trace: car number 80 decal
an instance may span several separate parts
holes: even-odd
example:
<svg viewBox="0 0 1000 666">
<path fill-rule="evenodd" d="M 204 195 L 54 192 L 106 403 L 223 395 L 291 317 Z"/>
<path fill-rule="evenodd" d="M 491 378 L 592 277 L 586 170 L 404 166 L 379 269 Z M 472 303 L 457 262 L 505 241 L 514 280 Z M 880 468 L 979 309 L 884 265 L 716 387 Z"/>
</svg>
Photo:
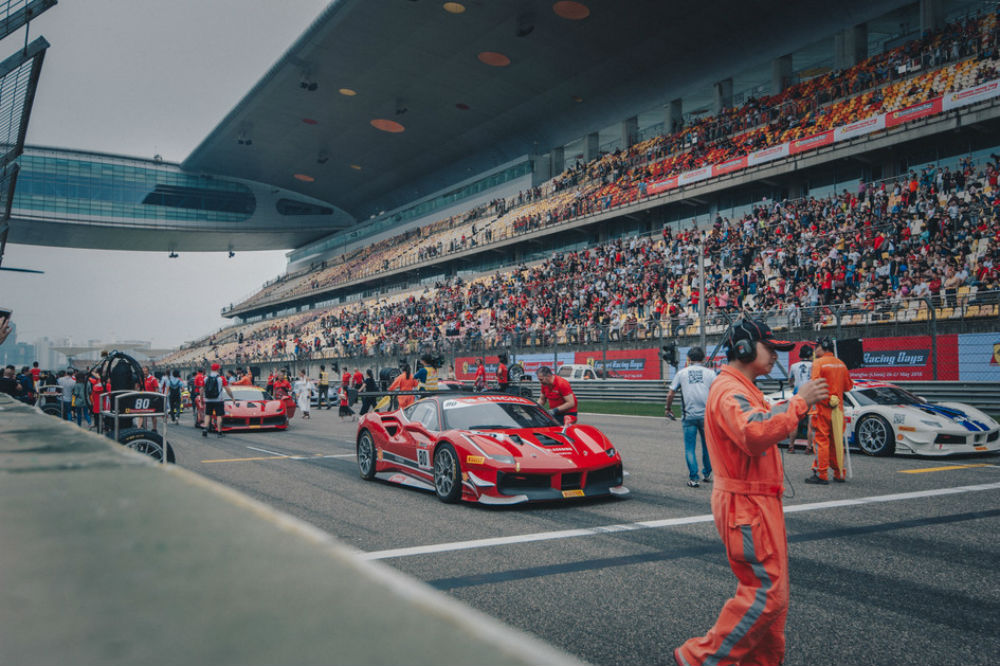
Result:
<svg viewBox="0 0 1000 666">
<path fill-rule="evenodd" d="M 419 467 L 427 469 L 431 467 L 429 451 L 426 449 L 417 449 L 417 461 Z"/>
</svg>

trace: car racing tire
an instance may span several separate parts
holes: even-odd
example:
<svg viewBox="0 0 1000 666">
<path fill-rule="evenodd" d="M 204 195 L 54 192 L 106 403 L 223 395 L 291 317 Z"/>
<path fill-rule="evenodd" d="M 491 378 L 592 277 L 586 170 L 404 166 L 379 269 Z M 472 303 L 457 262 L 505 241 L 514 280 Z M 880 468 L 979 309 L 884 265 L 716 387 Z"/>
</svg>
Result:
<svg viewBox="0 0 1000 666">
<path fill-rule="evenodd" d="M 438 445 L 434 453 L 433 475 L 436 495 L 444 503 L 455 503 L 461 498 L 462 490 L 461 469 L 460 471 L 458 456 L 453 446 L 445 441 Z"/>
<path fill-rule="evenodd" d="M 131 428 L 120 432 L 118 440 L 120 444 L 139 453 L 150 456 L 158 461 L 162 461 L 164 443 L 161 435 L 153 431 L 137 428 Z M 167 441 L 166 446 L 167 463 L 176 463 L 174 451 L 171 445 Z"/>
<path fill-rule="evenodd" d="M 885 418 L 877 414 L 869 414 L 860 418 L 854 430 L 855 442 L 865 455 L 876 457 L 883 457 L 892 455 L 895 451 L 894 431 Z"/>
<path fill-rule="evenodd" d="M 513 364 L 508 370 L 508 375 L 510 383 L 516 383 L 520 382 L 523 378 L 525 374 L 523 366 L 519 364 Z"/>
<path fill-rule="evenodd" d="M 357 447 L 357 458 L 360 477 L 365 480 L 371 480 L 375 478 L 377 463 L 377 453 L 373 437 L 368 430 L 363 430 L 358 438 Z"/>
<path fill-rule="evenodd" d="M 62 413 L 60 407 L 48 404 L 41 407 L 40 406 L 40 410 L 44 413 L 48 415 L 57 417 L 62 419 Z"/>
</svg>

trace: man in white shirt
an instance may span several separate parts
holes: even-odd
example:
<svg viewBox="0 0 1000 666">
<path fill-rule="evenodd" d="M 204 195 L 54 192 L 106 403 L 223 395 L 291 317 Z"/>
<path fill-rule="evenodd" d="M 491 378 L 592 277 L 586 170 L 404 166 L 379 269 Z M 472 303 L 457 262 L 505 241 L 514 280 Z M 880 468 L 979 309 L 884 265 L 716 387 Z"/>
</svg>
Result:
<svg viewBox="0 0 1000 666">
<path fill-rule="evenodd" d="M 696 346 L 690 348 L 687 355 L 689 363 L 674 376 L 666 401 L 666 414 L 669 418 L 674 419 L 671 407 L 676 391 L 680 388 L 683 400 L 683 416 L 682 423 L 684 435 L 685 453 L 689 474 L 688 486 L 694 488 L 699 487 L 698 467 L 696 454 L 697 436 L 701 434 L 702 450 L 703 482 L 711 482 L 712 468 L 705 440 L 704 425 L 705 406 L 708 398 L 709 388 L 716 376 L 715 372 L 703 365 L 705 354 L 702 348 Z"/>
<path fill-rule="evenodd" d="M 65 420 L 72 420 L 72 411 L 71 407 L 72 401 L 72 390 L 76 383 L 72 368 L 67 371 L 59 370 L 57 383 L 62 390 L 62 398 L 63 416 Z"/>
<path fill-rule="evenodd" d="M 789 372 L 790 385 L 793 389 L 793 395 L 798 392 L 799 388 L 811 379 L 813 347 L 806 343 L 799 349 L 799 361 L 791 365 Z M 805 438 L 808 442 L 808 414 L 800 420 L 798 431 L 790 436 L 788 440 L 788 453 L 795 453 L 795 442 L 797 438 Z"/>
</svg>

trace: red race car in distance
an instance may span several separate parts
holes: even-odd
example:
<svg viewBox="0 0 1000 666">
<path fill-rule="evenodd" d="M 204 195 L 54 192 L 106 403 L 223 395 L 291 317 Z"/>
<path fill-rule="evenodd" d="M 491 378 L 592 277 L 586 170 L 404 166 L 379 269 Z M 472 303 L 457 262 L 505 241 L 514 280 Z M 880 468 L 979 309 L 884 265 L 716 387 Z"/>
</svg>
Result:
<svg viewBox="0 0 1000 666">
<path fill-rule="evenodd" d="M 487 504 L 503 504 L 628 494 L 623 484 L 623 467 L 619 452 L 602 432 L 591 425 L 562 426 L 532 400 L 505 394 L 442 393 L 419 400 L 403 409 L 385 413 L 369 412 L 360 419 L 357 432 L 357 458 L 361 477 L 367 480 L 378 479 L 433 491 L 444 502 L 466 501 Z"/>
<path fill-rule="evenodd" d="M 281 430 L 287 429 L 290 416 L 287 407 L 287 402 L 295 403 L 290 397 L 279 399 L 272 398 L 265 390 L 252 386 L 230 385 L 235 400 L 228 400 L 228 396 L 223 392 L 225 413 L 222 422 L 222 432 L 237 430 L 260 430 L 264 429 Z M 206 426 L 204 398 L 199 394 L 195 400 L 195 427 L 202 428 Z"/>
</svg>

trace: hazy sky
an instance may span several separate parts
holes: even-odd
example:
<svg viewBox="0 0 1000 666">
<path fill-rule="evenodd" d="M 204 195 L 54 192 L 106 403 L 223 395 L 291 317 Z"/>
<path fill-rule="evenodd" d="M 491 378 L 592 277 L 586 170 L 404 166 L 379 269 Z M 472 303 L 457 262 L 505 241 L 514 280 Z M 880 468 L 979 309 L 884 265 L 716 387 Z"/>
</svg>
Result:
<svg viewBox="0 0 1000 666">
<path fill-rule="evenodd" d="M 327 0 L 60 0 L 58 4 L 31 23 L 29 39 L 44 35 L 49 43 L 27 134 L 27 144 L 108 152 L 149 158 L 158 153 L 167 161 L 180 162 L 198 145 L 329 4 Z M 240 252 L 230 260 L 225 253 L 182 253 L 175 260 L 162 253 L 75 250 L 8 244 L 3 266 L 44 269 L 44 276 L 0 271 L 0 305 L 13 308 L 19 341 L 32 343 L 37 337 L 70 338 L 78 345 L 87 341 L 152 340 L 154 347 L 173 347 L 227 324 L 219 314 L 220 307 L 245 296 L 285 269 L 285 252 Z M 24 28 L 0 42 L 0 59 L 15 52 L 24 42 Z"/>
</svg>

